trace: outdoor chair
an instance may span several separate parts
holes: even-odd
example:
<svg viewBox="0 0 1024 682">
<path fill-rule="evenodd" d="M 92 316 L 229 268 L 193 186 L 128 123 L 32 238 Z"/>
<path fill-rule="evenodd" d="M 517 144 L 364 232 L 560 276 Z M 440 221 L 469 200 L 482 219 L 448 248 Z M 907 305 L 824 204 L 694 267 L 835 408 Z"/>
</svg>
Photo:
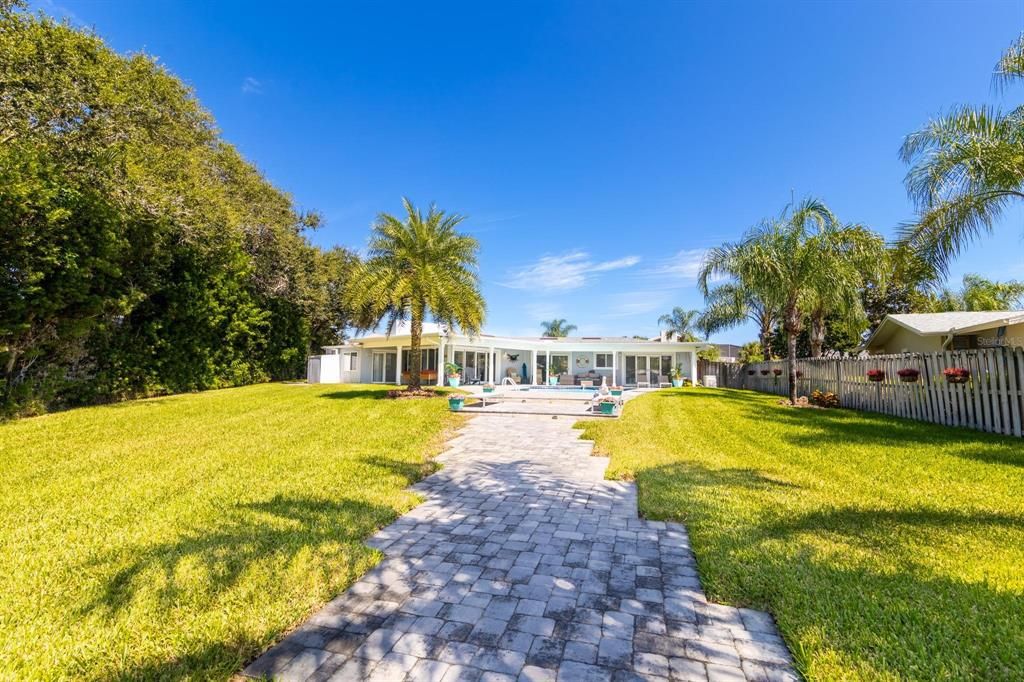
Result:
<svg viewBox="0 0 1024 682">
<path fill-rule="evenodd" d="M 558 384 L 562 386 L 571 386 L 575 385 L 575 378 L 571 375 L 567 373 L 559 374 L 558 380 Z"/>
<path fill-rule="evenodd" d="M 651 384 L 650 381 L 650 377 L 648 371 L 644 370 L 637 373 L 637 388 L 644 387 L 650 388 Z"/>
<path fill-rule="evenodd" d="M 658 379 L 659 384 L 659 388 L 671 387 L 671 380 L 667 375 L 661 374 Z"/>
<path fill-rule="evenodd" d="M 513 368 L 506 368 L 506 378 L 510 379 L 517 384 L 521 383 L 522 381 L 520 374 Z"/>
</svg>

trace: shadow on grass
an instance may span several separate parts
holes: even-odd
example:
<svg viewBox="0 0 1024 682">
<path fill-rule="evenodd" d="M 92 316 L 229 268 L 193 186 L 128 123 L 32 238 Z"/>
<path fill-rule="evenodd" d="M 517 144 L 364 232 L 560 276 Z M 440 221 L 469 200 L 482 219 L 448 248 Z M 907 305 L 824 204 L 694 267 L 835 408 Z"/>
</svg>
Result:
<svg viewBox="0 0 1024 682">
<path fill-rule="evenodd" d="M 329 544 L 356 543 L 397 517 L 394 509 L 350 499 L 338 500 L 276 496 L 266 501 L 237 505 L 216 528 L 184 534 L 173 541 L 137 549 L 132 555 L 132 561 L 108 579 L 101 594 L 84 609 L 113 617 L 116 612 L 129 606 L 136 594 L 153 589 L 155 581 L 141 577 L 156 570 L 162 577 L 158 594 L 160 602 L 170 607 L 179 601 L 184 591 L 176 585 L 175 572 L 180 566 L 199 567 L 211 583 L 207 589 L 211 594 L 231 589 L 254 563 L 269 556 L 294 555 L 301 551 Z M 107 557 L 102 563 L 117 562 L 117 557 Z"/>
<path fill-rule="evenodd" d="M 841 442 L 845 444 L 868 446 L 890 446 L 901 443 L 937 447 L 942 454 L 993 464 L 1024 467 L 1024 441 L 1016 437 L 984 433 L 968 428 L 947 426 L 917 421 L 875 413 L 845 409 L 798 409 L 775 404 L 778 397 L 744 390 L 718 389 L 714 391 L 676 391 L 659 394 L 659 398 L 697 401 L 718 400 L 729 403 L 731 411 L 739 408 L 741 416 L 755 423 L 768 420 L 800 428 L 782 436 L 787 442 L 801 447 L 820 448 L 829 443 Z"/>
<path fill-rule="evenodd" d="M 337 400 L 362 399 L 383 399 L 387 397 L 387 391 L 394 389 L 383 388 L 378 389 L 363 389 L 341 390 L 322 394 L 318 397 Z"/>
<path fill-rule="evenodd" d="M 819 656 L 830 658 L 820 647 L 839 651 L 844 663 L 867 677 L 904 676 L 931 679 L 972 678 L 1011 679 L 1024 668 L 1024 634 L 1018 626 L 1024 613 L 1024 595 L 994 583 L 957 576 L 952 569 L 940 574 L 920 553 L 920 544 L 931 536 L 969 543 L 972 537 L 1011 538 L 1024 527 L 1024 516 L 1014 513 L 932 508 L 872 509 L 846 506 L 824 507 L 801 513 L 785 503 L 790 485 L 751 469 L 710 469 L 690 463 L 674 463 L 637 472 L 642 510 L 646 500 L 658 505 L 656 518 L 683 520 L 691 525 L 691 539 L 710 598 L 771 611 L 804 670 Z M 817 677 L 852 676 L 849 669 L 818 669 Z M 995 559 L 994 573 L 1005 572 L 1010 553 L 1003 560 Z M 729 515 L 739 510 L 742 521 L 731 521 Z M 852 554 L 842 551 L 846 547 L 858 550 Z M 932 551 L 946 551 L 941 544 Z"/>
</svg>

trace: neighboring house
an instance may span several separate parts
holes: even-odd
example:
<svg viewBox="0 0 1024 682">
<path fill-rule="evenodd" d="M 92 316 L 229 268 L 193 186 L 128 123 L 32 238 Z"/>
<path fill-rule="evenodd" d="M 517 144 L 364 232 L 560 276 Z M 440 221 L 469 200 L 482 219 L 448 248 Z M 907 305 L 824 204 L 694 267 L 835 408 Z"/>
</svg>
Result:
<svg viewBox="0 0 1024 682">
<path fill-rule="evenodd" d="M 720 355 L 718 361 L 732 363 L 738 362 L 741 349 L 740 346 L 733 344 L 713 344 L 718 347 Z"/>
<path fill-rule="evenodd" d="M 623 385 L 636 385 L 646 381 L 656 386 L 672 367 L 679 366 L 686 378 L 695 379 L 697 375 L 696 352 L 708 344 L 657 339 L 647 340 L 628 337 L 502 337 L 484 333 L 472 336 L 451 333 L 434 324 L 424 324 L 422 339 L 422 380 L 442 385 L 445 362 L 453 362 L 463 368 L 463 381 L 500 383 L 507 377 L 521 384 L 545 384 L 553 376 L 560 385 L 574 385 L 584 381 Z M 406 324 L 399 324 L 391 335 L 375 334 L 354 338 L 342 345 L 324 347 L 325 354 L 309 358 L 307 377 L 311 383 L 370 383 L 403 384 L 408 381 L 410 335 Z"/>
<path fill-rule="evenodd" d="M 1024 345 L 1024 311 L 988 311 L 984 312 L 957 312 L 902 314 L 887 315 L 861 347 L 873 354 L 893 354 L 909 352 L 937 352 L 945 350 L 959 350 L 989 348 L 1000 346 L 1018 347 Z"/>
</svg>

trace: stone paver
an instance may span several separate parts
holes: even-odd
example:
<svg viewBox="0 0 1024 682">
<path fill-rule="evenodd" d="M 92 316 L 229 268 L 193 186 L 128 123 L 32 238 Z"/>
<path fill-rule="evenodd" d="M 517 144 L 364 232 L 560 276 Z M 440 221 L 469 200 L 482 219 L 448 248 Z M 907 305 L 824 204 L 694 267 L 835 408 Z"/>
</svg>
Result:
<svg viewBox="0 0 1024 682">
<path fill-rule="evenodd" d="M 384 551 L 386 559 L 243 671 L 246 676 L 289 680 L 615 680 L 797 680 L 789 653 L 769 614 L 709 603 L 703 593 L 684 526 L 638 519 L 634 484 L 603 480 L 607 459 L 592 456 L 592 443 L 580 440 L 571 420 L 529 415 L 493 415 L 470 420 L 440 458 L 444 469 L 415 485 L 426 501 L 377 534 L 367 543 Z"/>
</svg>

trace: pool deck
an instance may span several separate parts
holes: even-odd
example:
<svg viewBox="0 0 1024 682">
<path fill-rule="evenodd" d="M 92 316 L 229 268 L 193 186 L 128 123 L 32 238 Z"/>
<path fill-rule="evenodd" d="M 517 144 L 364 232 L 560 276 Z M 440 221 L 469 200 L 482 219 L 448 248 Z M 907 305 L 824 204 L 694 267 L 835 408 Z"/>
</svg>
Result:
<svg viewBox="0 0 1024 682">
<path fill-rule="evenodd" d="M 479 403 L 467 402 L 462 411 L 467 414 L 521 414 L 605 418 L 616 418 L 621 415 L 622 407 L 618 408 L 612 416 L 591 412 L 589 408 L 590 401 L 597 388 L 592 391 L 579 391 L 579 390 L 538 387 L 536 391 L 528 391 L 518 387 L 498 386 L 493 393 L 487 394 L 489 400 L 495 401 L 483 406 Z M 623 404 L 634 398 L 659 389 L 630 389 L 623 392 L 621 398 Z M 482 385 L 459 387 L 475 398 L 482 398 L 484 394 Z M 560 391 L 565 395 L 557 395 Z"/>
</svg>

